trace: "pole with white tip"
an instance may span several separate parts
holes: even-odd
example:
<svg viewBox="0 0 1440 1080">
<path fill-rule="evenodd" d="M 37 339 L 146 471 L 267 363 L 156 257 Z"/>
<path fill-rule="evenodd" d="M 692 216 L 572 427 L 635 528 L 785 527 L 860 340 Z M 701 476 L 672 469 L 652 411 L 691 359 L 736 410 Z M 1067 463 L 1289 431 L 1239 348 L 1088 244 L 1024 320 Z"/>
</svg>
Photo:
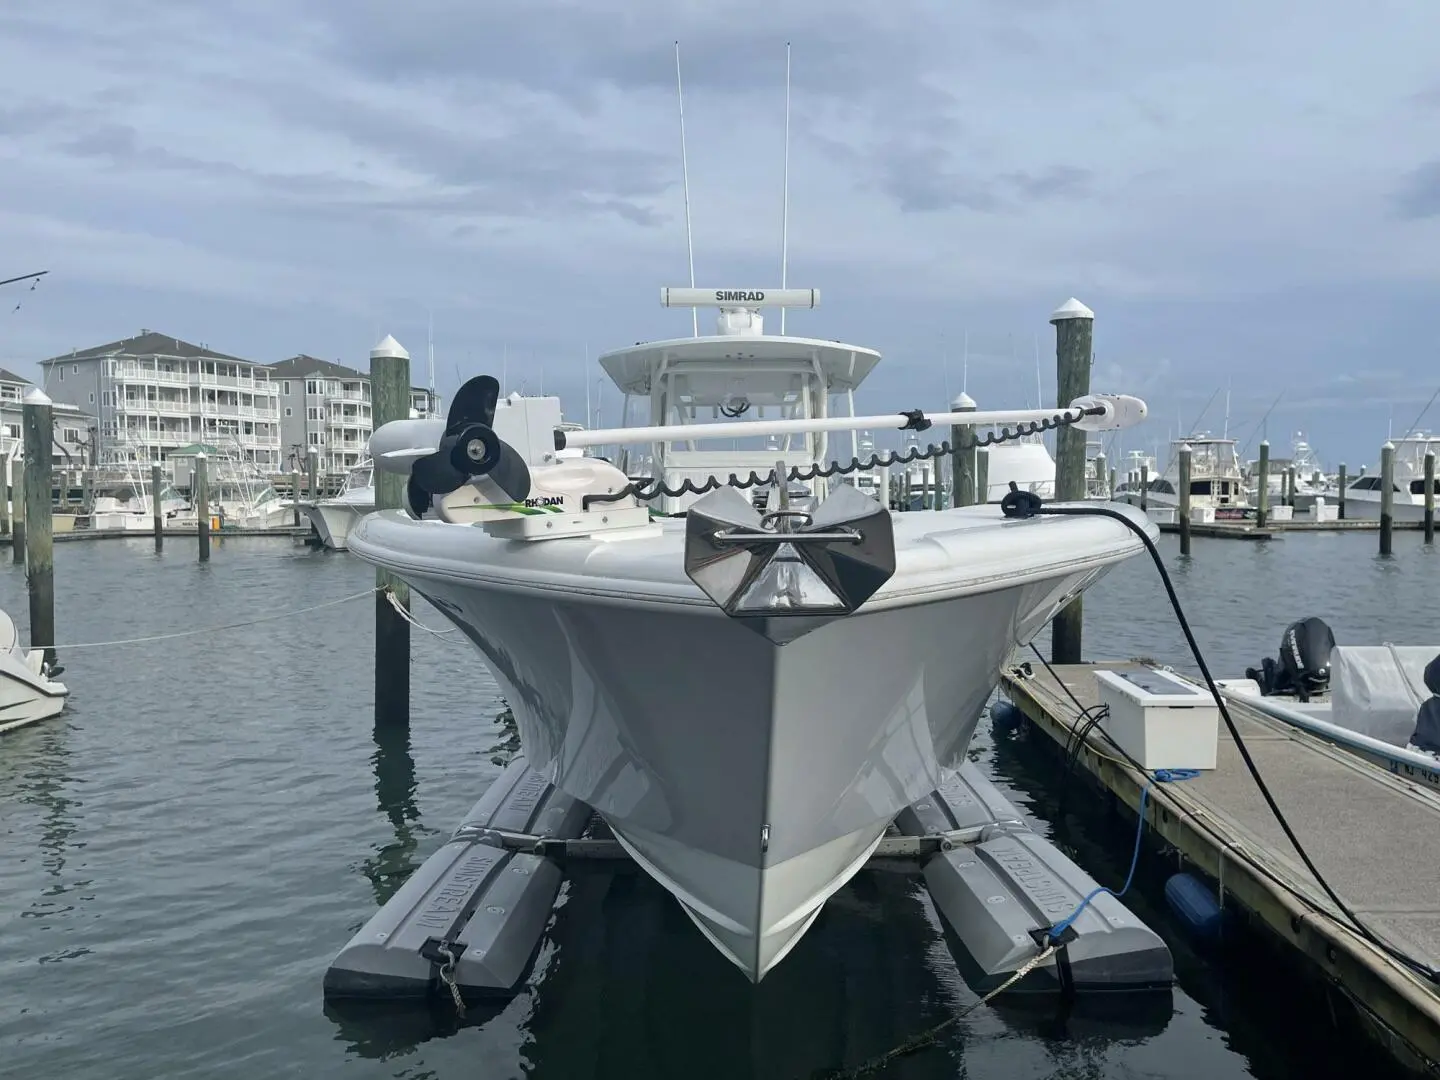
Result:
<svg viewBox="0 0 1440 1080">
<path fill-rule="evenodd" d="M 1093 361 L 1093 333 L 1094 311 L 1072 297 L 1051 314 L 1050 321 L 1056 328 L 1057 402 L 1065 402 L 1089 394 L 1090 372 Z M 1081 501 L 1086 497 L 1086 439 L 1083 431 L 1071 426 L 1057 432 L 1055 497 L 1057 501 Z M 1052 662 L 1075 665 L 1081 661 L 1083 640 L 1083 611 L 1081 599 L 1078 595 L 1052 621 Z"/>
<path fill-rule="evenodd" d="M 410 596 L 408 585 L 385 570 L 376 570 L 374 719 L 376 727 L 409 724 L 411 635 L 408 615 Z M 387 423 L 409 419 L 410 358 L 408 352 L 388 334 L 370 353 L 370 373 L 374 422 L 377 429 Z M 376 510 L 399 509 L 404 505 L 405 481 L 402 477 L 376 469 L 374 478 Z"/>
<path fill-rule="evenodd" d="M 196 455 L 192 479 L 192 501 L 197 518 L 198 558 L 200 562 L 207 562 L 210 557 L 210 523 L 208 493 L 208 466 L 207 455 L 202 451 Z"/>
<path fill-rule="evenodd" d="M 25 487 L 24 497 L 26 522 L 24 544 L 29 599 L 30 637 L 32 647 L 44 646 L 46 663 L 53 664 L 55 660 L 54 580 L 52 506 L 52 465 L 53 415 L 51 399 L 36 386 L 24 395 L 22 405 Z"/>
</svg>

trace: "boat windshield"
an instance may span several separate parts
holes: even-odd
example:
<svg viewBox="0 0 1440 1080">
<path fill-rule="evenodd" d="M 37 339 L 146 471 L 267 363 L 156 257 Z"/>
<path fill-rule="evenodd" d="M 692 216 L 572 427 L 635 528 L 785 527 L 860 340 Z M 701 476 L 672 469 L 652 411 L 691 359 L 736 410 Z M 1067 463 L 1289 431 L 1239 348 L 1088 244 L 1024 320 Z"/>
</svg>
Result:
<svg viewBox="0 0 1440 1080">
<path fill-rule="evenodd" d="M 346 490 L 352 490 L 364 489 L 372 486 L 372 466 L 361 466 L 350 470 L 347 477 Z"/>
</svg>

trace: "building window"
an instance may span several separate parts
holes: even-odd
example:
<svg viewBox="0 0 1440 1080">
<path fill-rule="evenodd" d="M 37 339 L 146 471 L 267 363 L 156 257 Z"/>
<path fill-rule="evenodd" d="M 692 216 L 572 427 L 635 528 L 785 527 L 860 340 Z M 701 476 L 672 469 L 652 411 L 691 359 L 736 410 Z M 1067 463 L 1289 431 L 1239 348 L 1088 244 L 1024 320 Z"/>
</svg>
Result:
<svg viewBox="0 0 1440 1080">
<path fill-rule="evenodd" d="M 78 365 L 72 365 L 72 375 L 78 375 Z"/>
<path fill-rule="evenodd" d="M 64 381 L 64 375 L 63 366 L 57 367 L 59 381 Z"/>
<path fill-rule="evenodd" d="M 283 414 L 287 417 L 291 417 L 293 414 L 293 409 L 290 407 L 286 407 Z"/>
<path fill-rule="evenodd" d="M 89 403 L 94 405 L 95 399 L 95 395 L 92 391 L 89 395 Z"/>
<path fill-rule="evenodd" d="M 62 431 L 62 441 L 71 444 L 77 444 L 81 442 L 81 437 L 78 429 L 70 428 L 64 428 Z"/>
<path fill-rule="evenodd" d="M 283 395 L 288 396 L 290 395 L 290 382 L 287 380 L 283 380 L 281 386 Z"/>
</svg>

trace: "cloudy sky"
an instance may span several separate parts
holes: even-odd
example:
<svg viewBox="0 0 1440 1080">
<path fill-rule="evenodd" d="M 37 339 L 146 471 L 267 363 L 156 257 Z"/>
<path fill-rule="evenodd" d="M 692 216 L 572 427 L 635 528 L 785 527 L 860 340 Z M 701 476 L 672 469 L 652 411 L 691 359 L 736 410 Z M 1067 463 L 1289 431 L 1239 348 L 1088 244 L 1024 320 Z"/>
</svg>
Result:
<svg viewBox="0 0 1440 1080">
<path fill-rule="evenodd" d="M 863 410 L 938 406 L 959 387 L 969 335 L 968 390 L 985 406 L 1034 402 L 1037 341 L 1046 395 L 1054 395 L 1052 309 L 1073 294 L 1097 311 L 1095 388 L 1142 393 L 1153 405 L 1148 439 L 1165 439 L 1222 388 L 1200 426 L 1221 427 L 1225 386 L 1232 386 L 1231 431 L 1245 442 L 1268 407 L 1272 444 L 1304 428 L 1326 461 L 1371 462 L 1390 422 L 1402 433 L 1440 386 L 1433 321 L 1440 312 L 1440 5 L 1419 0 L 1290 4 L 1213 0 L 1200 9 L 1138 0 L 725 0 L 127 0 L 6 0 L 0 8 L 1 277 L 49 268 L 40 286 L 0 289 L 0 363 L 28 374 L 38 358 L 154 329 L 269 362 L 302 351 L 364 366 L 370 344 L 389 331 L 412 349 L 422 382 L 427 308 L 433 310 L 439 386 L 506 364 L 510 383 L 560 393 L 577 419 L 584 414 L 585 352 L 689 332 L 690 312 L 660 309 L 657 287 L 687 283 L 673 44 L 681 41 L 698 285 L 764 287 L 779 283 L 785 42 L 793 43 L 790 285 L 822 289 L 821 310 L 790 315 L 789 330 L 877 346 L 886 358 L 860 395 Z"/>
</svg>

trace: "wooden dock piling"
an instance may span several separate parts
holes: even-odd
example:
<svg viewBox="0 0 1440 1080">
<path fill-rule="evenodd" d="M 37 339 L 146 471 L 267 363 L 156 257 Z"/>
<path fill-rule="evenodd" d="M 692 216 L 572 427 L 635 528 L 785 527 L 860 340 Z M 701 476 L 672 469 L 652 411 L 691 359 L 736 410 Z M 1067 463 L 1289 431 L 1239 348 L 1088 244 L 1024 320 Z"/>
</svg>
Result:
<svg viewBox="0 0 1440 1080">
<path fill-rule="evenodd" d="M 1264 528 L 1268 525 L 1269 509 L 1269 491 L 1268 486 L 1270 445 L 1268 439 L 1260 441 L 1258 464 L 1256 524 L 1258 528 Z"/>
<path fill-rule="evenodd" d="M 409 586 L 383 570 L 377 570 L 375 608 L 375 724 L 409 725 L 411 626 L 400 609 L 409 612 Z M 410 410 L 410 358 L 408 352 L 391 336 L 387 335 L 370 353 L 370 373 L 374 429 L 378 430 L 383 424 L 408 418 Z M 374 473 L 376 511 L 398 509 L 403 506 L 405 477 L 376 469 Z"/>
<path fill-rule="evenodd" d="M 0 534 L 9 534 L 11 519 L 10 504 L 12 480 L 12 456 L 7 452 L 3 458 L 3 472 L 0 472 L 0 485 L 3 485 L 3 493 L 0 493 Z"/>
<path fill-rule="evenodd" d="M 154 542 L 156 552 L 163 550 L 163 525 L 164 517 L 161 496 L 163 482 L 162 465 L 158 462 L 152 464 L 150 473 L 151 485 L 152 519 Z"/>
<path fill-rule="evenodd" d="M 307 452 L 307 493 L 309 501 L 313 503 L 319 501 L 320 497 L 318 482 L 318 447 L 310 445 Z"/>
<path fill-rule="evenodd" d="M 1434 540 L 1435 494 L 1435 451 L 1427 449 L 1424 458 L 1424 514 L 1423 518 L 1424 540 L 1425 544 L 1432 544 Z"/>
<path fill-rule="evenodd" d="M 1338 486 L 1337 509 L 1337 520 L 1346 521 L 1346 489 L 1348 485 L 1346 463 L 1339 463 L 1337 482 Z"/>
<path fill-rule="evenodd" d="M 1381 494 L 1379 540 L 1379 554 L 1390 555 L 1393 551 L 1394 458 L 1395 450 L 1393 443 L 1387 441 L 1381 449 Z"/>
<path fill-rule="evenodd" d="M 1149 469 L 1148 462 L 1141 463 L 1140 474 L 1140 482 L 1141 486 L 1140 495 L 1140 507 L 1142 511 L 1148 511 Z"/>
<path fill-rule="evenodd" d="M 292 471 L 290 476 L 292 491 L 292 526 L 298 528 L 301 523 L 300 494 L 300 473 L 298 469 Z"/>
<path fill-rule="evenodd" d="M 1108 477 L 1107 463 L 1104 453 L 1100 451 L 1094 459 L 1094 476 L 1097 494 L 1108 499 L 1109 494 L 1106 484 Z"/>
<path fill-rule="evenodd" d="M 953 491 L 953 504 L 958 507 L 976 505 L 976 453 L 974 428 L 970 425 L 956 424 L 951 429 Z M 977 408 L 976 402 L 963 391 L 951 401 L 952 412 L 971 412 Z"/>
<path fill-rule="evenodd" d="M 1077 398 L 1090 393 L 1090 374 L 1093 361 L 1093 332 L 1094 312 L 1076 299 L 1072 298 L 1053 312 L 1049 321 L 1056 327 L 1057 407 L 1064 408 Z M 1086 433 L 1073 425 L 1057 430 L 1055 498 L 1059 501 L 1080 501 L 1086 498 Z M 1081 661 L 1083 642 L 1083 599 L 1078 596 L 1053 618 L 1051 658 L 1055 663 L 1077 663 Z"/>
<path fill-rule="evenodd" d="M 1285 477 L 1285 483 L 1286 499 L 1285 504 L 1293 509 L 1295 505 L 1296 491 L 1296 473 L 1294 465 L 1287 466 Z"/>
<path fill-rule="evenodd" d="M 989 484 L 988 472 L 989 454 L 989 448 L 976 448 L 976 505 L 983 505 L 988 503 Z"/>
<path fill-rule="evenodd" d="M 198 556 L 199 562 L 207 562 L 210 557 L 210 526 L 208 482 L 208 461 L 205 453 L 201 452 L 196 455 L 192 477 L 192 501 L 197 518 Z"/>
<path fill-rule="evenodd" d="M 55 639 L 52 495 L 53 413 L 51 399 L 37 387 L 32 387 L 24 396 L 22 404 L 22 420 L 25 460 L 25 530 L 24 551 L 29 598 L 30 641 L 32 646 L 43 645 L 47 663 L 55 662 Z"/>
<path fill-rule="evenodd" d="M 1178 458 L 1179 484 L 1179 496 L 1178 519 L 1180 543 L 1180 554 L 1188 556 L 1191 552 L 1191 500 L 1192 448 L 1186 443 L 1179 448 Z"/>
<path fill-rule="evenodd" d="M 11 492 L 12 512 L 12 565 L 24 565 L 26 556 L 25 491 L 24 462 L 12 462 Z"/>
</svg>

